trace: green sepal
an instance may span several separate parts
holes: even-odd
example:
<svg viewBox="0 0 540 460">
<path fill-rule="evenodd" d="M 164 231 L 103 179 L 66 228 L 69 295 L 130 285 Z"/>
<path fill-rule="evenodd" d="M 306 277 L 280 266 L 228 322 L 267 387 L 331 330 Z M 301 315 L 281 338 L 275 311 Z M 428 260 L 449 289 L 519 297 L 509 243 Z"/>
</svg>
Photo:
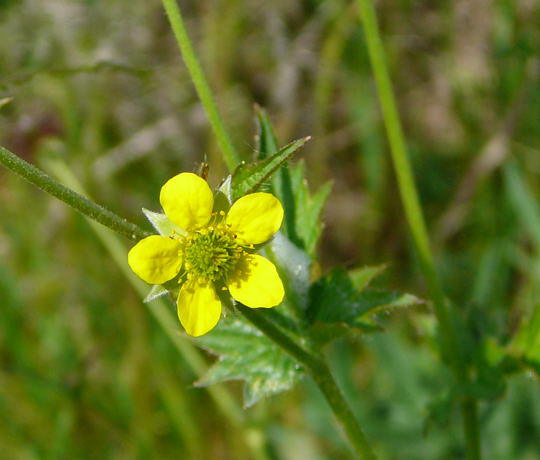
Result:
<svg viewBox="0 0 540 460">
<path fill-rule="evenodd" d="M 232 201 L 232 190 L 231 186 L 232 182 L 232 176 L 228 175 L 222 182 L 214 194 L 214 201 L 213 212 L 217 213 L 222 212 L 227 213 L 231 207 Z"/>
<path fill-rule="evenodd" d="M 162 236 L 168 237 L 175 233 L 177 234 L 184 235 L 185 231 L 181 229 L 176 225 L 168 219 L 166 215 L 162 213 L 157 213 L 144 208 L 142 210 L 144 215 L 158 233 Z"/>
<path fill-rule="evenodd" d="M 262 398 L 290 389 L 303 373 L 302 368 L 277 345 L 264 335 L 258 329 L 236 317 L 230 316 L 221 320 L 217 327 L 204 336 L 197 338 L 196 344 L 218 356 L 218 360 L 195 385 L 204 386 L 231 380 L 244 380 L 244 407 L 250 407 Z"/>
<path fill-rule="evenodd" d="M 161 285 L 153 285 L 147 295 L 144 299 L 143 301 L 144 303 L 148 303 L 162 296 L 167 294 L 169 292 L 166 288 Z"/>
</svg>

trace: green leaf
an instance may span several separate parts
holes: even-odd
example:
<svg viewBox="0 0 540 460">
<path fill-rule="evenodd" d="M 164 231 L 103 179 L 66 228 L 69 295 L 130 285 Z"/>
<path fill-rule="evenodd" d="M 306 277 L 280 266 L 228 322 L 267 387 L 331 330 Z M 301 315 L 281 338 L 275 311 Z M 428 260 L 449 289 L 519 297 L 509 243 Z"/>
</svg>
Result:
<svg viewBox="0 0 540 460">
<path fill-rule="evenodd" d="M 406 307 L 419 303 L 419 299 L 412 295 L 389 291 L 378 291 L 374 290 L 359 292 L 346 271 L 341 268 L 336 268 L 313 284 L 309 293 L 309 305 L 307 313 L 309 321 L 313 323 L 317 321 L 324 323 L 343 323 L 351 327 L 360 326 L 366 315 L 375 313 L 383 309 Z"/>
<path fill-rule="evenodd" d="M 331 190 L 331 183 L 327 181 L 313 196 L 310 192 L 305 176 L 305 165 L 300 161 L 297 165 L 287 170 L 283 169 L 281 174 L 274 179 L 274 191 L 284 205 L 285 213 L 284 231 L 290 240 L 313 257 L 323 227 L 320 221 L 322 211 Z"/>
<path fill-rule="evenodd" d="M 271 257 L 278 267 L 286 288 L 287 296 L 287 301 L 289 297 L 300 310 L 305 311 L 308 305 L 308 293 L 310 285 L 310 277 L 312 261 L 307 254 L 292 243 L 289 239 L 284 236 L 282 232 L 278 232 L 269 244 L 269 250 Z"/>
<path fill-rule="evenodd" d="M 258 131 L 256 140 L 258 148 L 257 159 L 261 160 L 278 151 L 278 143 L 270 120 L 266 111 L 256 104 L 255 108 L 257 119 Z"/>
<path fill-rule="evenodd" d="M 168 219 L 168 218 L 165 214 L 159 213 L 154 212 L 144 208 L 142 210 L 145 216 L 154 228 L 160 235 L 168 237 L 175 233 L 183 235 L 185 232 Z"/>
<path fill-rule="evenodd" d="M 343 323 L 325 323 L 317 322 L 311 325 L 309 332 L 310 339 L 317 345 L 321 347 L 330 342 L 344 336 L 360 332 L 363 334 L 370 334 L 384 332 L 383 327 L 373 322 L 357 320 L 352 329 L 350 326 Z"/>
<path fill-rule="evenodd" d="M 326 182 L 314 195 L 310 194 L 305 175 L 305 168 L 302 162 L 289 169 L 285 163 L 273 177 L 271 185 L 272 190 L 281 201 L 285 211 L 285 220 L 282 232 L 298 247 L 305 250 L 309 255 L 313 256 L 322 230 L 320 219 L 322 210 L 331 190 L 331 184 Z M 258 127 L 257 143 L 258 147 L 258 158 L 262 159 L 278 150 L 278 142 L 270 120 L 266 112 L 261 107 L 256 107 L 256 111 Z"/>
<path fill-rule="evenodd" d="M 386 264 L 382 264 L 377 266 L 366 266 L 356 269 L 349 271 L 349 276 L 353 284 L 358 291 L 363 291 L 371 282 L 374 278 L 378 276 L 387 268 Z"/>
<path fill-rule="evenodd" d="M 540 305 L 535 305 L 534 309 L 527 320 L 523 320 L 516 333 L 510 345 L 511 353 L 518 356 L 540 376 Z"/>
<path fill-rule="evenodd" d="M 244 380 L 244 405 L 248 408 L 263 398 L 290 389 L 302 374 L 302 368 L 277 345 L 265 336 L 256 328 L 237 318 L 230 317 L 221 320 L 219 324 L 213 331 L 197 339 L 196 343 L 210 352 L 219 356 L 218 360 L 195 385 L 204 386 L 230 380 Z"/>
<path fill-rule="evenodd" d="M 235 200 L 246 194 L 256 192 L 279 168 L 282 165 L 292 157 L 298 149 L 304 145 L 311 137 L 306 137 L 290 143 L 273 155 L 251 164 L 243 163 L 238 166 L 234 172 L 232 178 L 232 195 Z"/>
</svg>

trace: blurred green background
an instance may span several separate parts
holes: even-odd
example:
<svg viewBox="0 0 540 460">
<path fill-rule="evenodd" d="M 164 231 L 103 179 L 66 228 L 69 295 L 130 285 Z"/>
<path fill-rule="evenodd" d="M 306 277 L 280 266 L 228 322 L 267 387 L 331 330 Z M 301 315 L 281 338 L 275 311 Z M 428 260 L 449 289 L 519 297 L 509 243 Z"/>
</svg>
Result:
<svg viewBox="0 0 540 460">
<path fill-rule="evenodd" d="M 206 389 L 192 387 L 195 375 L 82 217 L 2 168 L 0 172 L 0 457 L 8 459 L 75 458 L 349 459 L 353 456 L 334 425 L 321 395 L 307 379 L 292 392 L 271 398 L 246 411 L 240 425 L 223 416 Z M 519 325 L 539 303 L 540 255 L 540 3 L 533 0 L 382 1 L 376 4 L 411 157 L 445 290 L 476 328 L 477 343 L 507 344 Z M 145 227 L 140 207 L 157 210 L 160 185 L 174 174 L 193 169 L 206 157 L 210 164 L 210 181 L 216 184 L 226 171 L 159 1 L 97 0 L 0 0 L 0 98 L 12 97 L 14 101 L 0 108 L 0 143 L 32 163 L 44 165 L 47 158 L 62 158 L 97 201 Z M 268 109 L 281 143 L 310 134 L 313 139 L 301 152 L 312 188 L 333 180 L 320 254 L 322 268 L 389 263 L 380 283 L 426 297 L 402 211 L 355 3 L 343 1 L 181 0 L 190 32 L 216 94 L 224 120 L 244 158 L 251 158 L 255 144 L 254 102 Z M 441 364 L 433 343 L 433 317 L 426 308 L 396 313 L 386 320 L 387 333 L 338 341 L 329 352 L 332 366 L 382 459 L 442 459 L 464 457 L 458 409 L 443 405 L 448 372 Z M 540 389 L 537 377 L 531 372 L 512 376 L 479 407 L 485 459 L 540 459 Z M 225 387 L 241 405 L 241 385 L 232 382 Z"/>
</svg>

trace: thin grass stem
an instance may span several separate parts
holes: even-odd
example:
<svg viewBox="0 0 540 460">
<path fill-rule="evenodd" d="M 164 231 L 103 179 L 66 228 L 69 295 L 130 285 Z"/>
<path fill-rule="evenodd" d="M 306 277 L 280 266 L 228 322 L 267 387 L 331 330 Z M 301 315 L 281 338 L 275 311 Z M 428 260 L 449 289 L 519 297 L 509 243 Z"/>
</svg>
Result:
<svg viewBox="0 0 540 460">
<path fill-rule="evenodd" d="M 466 369 L 457 344 L 457 336 L 447 306 L 445 295 L 437 275 L 424 219 L 410 163 L 407 154 L 405 140 L 385 59 L 385 54 L 374 7 L 371 0 L 358 0 L 360 14 L 372 69 L 377 86 L 378 94 L 390 146 L 392 160 L 406 217 L 419 255 L 420 266 L 425 278 L 434 307 L 441 333 L 443 350 L 450 360 L 450 364 L 458 383 L 465 384 L 468 379 Z M 468 459 L 480 459 L 480 443 L 475 401 L 467 396 L 462 396 L 462 409 L 464 432 L 466 441 Z"/>
<path fill-rule="evenodd" d="M 239 162 L 239 157 L 234 147 L 220 115 L 211 90 L 198 59 L 194 50 L 186 28 L 182 14 L 176 0 L 161 0 L 170 22 L 174 34 L 193 83 L 210 122 L 227 167 L 232 172 Z"/>
</svg>

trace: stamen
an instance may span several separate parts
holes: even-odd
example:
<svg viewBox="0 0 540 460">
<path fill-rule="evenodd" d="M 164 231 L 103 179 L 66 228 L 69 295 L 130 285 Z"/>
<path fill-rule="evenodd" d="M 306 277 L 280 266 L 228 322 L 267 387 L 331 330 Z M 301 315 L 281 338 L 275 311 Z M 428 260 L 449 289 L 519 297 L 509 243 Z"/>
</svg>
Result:
<svg viewBox="0 0 540 460">
<path fill-rule="evenodd" d="M 189 274 L 201 280 L 201 282 L 212 281 L 224 278 L 235 266 L 242 253 L 243 249 L 234 240 L 235 236 L 230 234 L 222 223 L 208 227 L 198 233 L 193 234 L 192 238 L 188 241 L 184 250 L 185 263 L 185 267 Z"/>
</svg>

